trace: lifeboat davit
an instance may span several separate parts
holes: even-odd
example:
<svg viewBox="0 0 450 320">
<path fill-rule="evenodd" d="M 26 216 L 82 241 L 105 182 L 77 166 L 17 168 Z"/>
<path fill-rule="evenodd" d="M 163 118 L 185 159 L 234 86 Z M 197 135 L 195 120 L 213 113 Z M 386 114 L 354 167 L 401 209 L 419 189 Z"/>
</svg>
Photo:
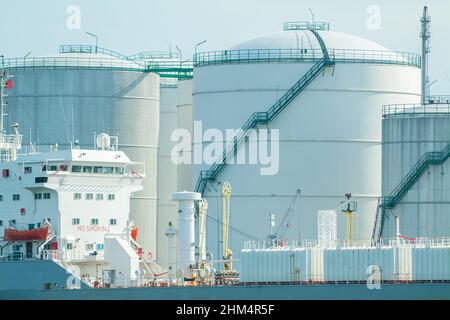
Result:
<svg viewBox="0 0 450 320">
<path fill-rule="evenodd" d="M 11 241 L 9 242 L 18 241 L 33 241 L 46 240 L 48 235 L 48 231 L 49 231 L 48 227 L 44 227 L 42 228 L 27 230 L 19 230 L 8 228 L 10 229 L 5 229 L 4 238 L 5 241 Z"/>
</svg>

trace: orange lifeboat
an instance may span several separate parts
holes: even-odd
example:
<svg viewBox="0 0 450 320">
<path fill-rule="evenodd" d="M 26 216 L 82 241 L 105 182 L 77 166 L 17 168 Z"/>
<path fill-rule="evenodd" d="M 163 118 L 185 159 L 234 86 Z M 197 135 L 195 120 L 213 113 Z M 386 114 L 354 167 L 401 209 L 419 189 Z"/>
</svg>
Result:
<svg viewBox="0 0 450 320">
<path fill-rule="evenodd" d="M 10 229 L 5 229 L 4 238 L 5 241 L 11 241 L 9 242 L 18 241 L 33 241 L 46 240 L 48 235 L 48 227 L 45 227 L 36 229 L 28 230 L 19 230 L 8 228 Z"/>
</svg>

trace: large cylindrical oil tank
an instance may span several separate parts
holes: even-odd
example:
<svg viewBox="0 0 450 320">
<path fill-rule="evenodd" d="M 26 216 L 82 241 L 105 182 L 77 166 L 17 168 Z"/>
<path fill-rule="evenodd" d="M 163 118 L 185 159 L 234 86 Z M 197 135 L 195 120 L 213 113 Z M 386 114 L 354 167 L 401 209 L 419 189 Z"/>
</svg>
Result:
<svg viewBox="0 0 450 320">
<path fill-rule="evenodd" d="M 178 83 L 178 79 L 161 79 L 160 100 L 160 129 L 158 141 L 158 166 L 157 193 L 158 197 L 157 216 L 157 261 L 163 265 L 167 265 L 167 238 L 165 235 L 169 222 L 176 223 L 177 211 L 176 203 L 170 199 L 171 194 L 176 191 L 177 185 L 177 167 L 171 158 L 171 152 L 174 144 L 171 140 L 171 134 L 177 127 L 177 109 Z"/>
<path fill-rule="evenodd" d="M 192 135 L 193 129 L 193 99 L 192 95 L 193 91 L 193 80 L 184 80 L 179 82 L 177 113 L 177 118 L 178 128 L 186 130 Z M 192 164 L 187 163 L 185 164 L 179 164 L 177 174 L 177 191 L 193 190 Z M 188 143 L 181 152 L 188 154 L 185 158 L 192 159 L 192 143 Z"/>
<path fill-rule="evenodd" d="M 157 182 L 157 220 L 156 235 L 157 239 L 156 256 L 159 263 L 163 265 L 167 265 L 167 238 L 165 235 L 169 222 L 175 224 L 177 217 L 176 203 L 171 200 L 171 194 L 177 190 L 177 165 L 172 161 L 171 152 L 175 144 L 171 139 L 171 135 L 178 128 L 177 119 L 177 110 L 179 86 L 179 80 L 176 73 L 173 69 L 178 67 L 185 66 L 186 62 L 182 62 L 181 54 L 172 52 L 159 52 L 152 51 L 148 52 L 142 52 L 131 57 L 139 61 L 146 62 L 150 68 L 158 69 L 161 73 L 160 86 L 160 126 L 158 139 Z"/>
<path fill-rule="evenodd" d="M 358 209 L 354 223 L 354 238 L 371 238 L 378 198 L 381 194 L 381 128 L 382 106 L 393 101 L 403 103 L 420 101 L 420 57 L 413 54 L 394 52 L 380 45 L 352 35 L 329 31 L 316 31 L 322 42 L 309 30 L 292 30 L 267 35 L 235 46 L 225 51 L 198 53 L 195 59 L 194 80 L 194 120 L 202 121 L 203 132 L 210 128 L 217 128 L 225 134 L 225 129 L 240 129 L 254 112 L 265 112 L 323 56 L 324 45 L 337 63 L 320 74 L 270 123 L 259 128 L 279 129 L 279 170 L 272 175 L 261 175 L 261 165 L 228 165 L 214 181 L 208 184 L 204 195 L 209 203 L 209 212 L 221 211 L 216 206 L 221 206 L 219 182 L 229 181 L 232 185 L 230 229 L 231 245 L 235 253 L 247 239 L 264 239 L 269 231 L 268 214 L 275 212 L 279 223 L 286 214 L 297 189 L 302 189 L 299 202 L 289 215 L 289 223 L 279 229 L 286 231 L 288 240 L 315 239 L 317 235 L 316 219 L 318 210 L 335 209 L 340 212 L 339 206 L 346 193 L 352 193 L 352 199 L 358 201 Z M 216 252 L 217 244 L 221 237 L 217 233 L 217 222 L 209 219 L 209 250 Z M 346 238 L 345 214 L 338 214 L 338 238 Z M 210 165 L 194 165 L 193 178 L 195 184 L 201 170 L 207 170 Z M 194 143 L 194 149 L 201 147 L 200 143 Z M 275 154 L 272 163 L 277 162 Z M 203 147 L 209 144 L 203 141 Z"/>
<path fill-rule="evenodd" d="M 145 72 L 142 65 L 109 51 L 89 46 L 63 47 L 60 54 L 46 57 L 28 57 L 24 59 L 5 59 L 4 65 L 14 77 L 14 88 L 8 98 L 8 123 L 18 122 L 21 126 L 25 145 L 33 141 L 41 152 L 58 142 L 60 149 L 69 148 L 71 142 L 78 139 L 81 147 L 92 148 L 94 143 L 93 132 L 105 132 L 112 135 L 119 134 L 119 149 L 123 150 L 135 162 L 145 162 L 146 174 L 143 191 L 133 194 L 131 202 L 131 218 L 139 229 L 138 242 L 142 244 L 145 250 L 155 252 L 156 244 L 156 214 L 157 196 L 156 192 L 157 152 L 158 145 L 160 85 L 158 74 Z"/>
<path fill-rule="evenodd" d="M 415 165 L 429 152 L 440 152 L 450 144 L 450 104 L 432 104 L 418 105 L 386 105 L 383 110 L 383 156 L 382 191 L 383 197 L 389 196 Z M 386 210 L 382 237 L 396 237 L 395 215 L 399 215 L 400 233 L 405 236 L 412 237 L 448 237 L 450 233 L 450 181 L 449 177 L 450 165 L 448 160 L 440 164 L 432 165 L 419 177 L 417 181 L 395 207 Z"/>
</svg>

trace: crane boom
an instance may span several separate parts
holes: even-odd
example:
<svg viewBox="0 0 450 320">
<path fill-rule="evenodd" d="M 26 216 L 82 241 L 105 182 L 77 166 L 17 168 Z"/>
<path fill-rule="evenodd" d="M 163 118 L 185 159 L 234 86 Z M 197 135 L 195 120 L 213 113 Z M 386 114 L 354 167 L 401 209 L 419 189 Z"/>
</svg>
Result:
<svg viewBox="0 0 450 320">
<path fill-rule="evenodd" d="M 284 238 L 290 226 L 289 218 L 296 209 L 297 205 L 298 199 L 301 193 L 301 189 L 297 189 L 293 199 L 292 200 L 287 211 L 283 217 L 283 218 L 275 233 L 276 234 L 270 234 L 269 236 L 269 240 L 273 243 L 286 240 L 282 238 Z"/>
</svg>

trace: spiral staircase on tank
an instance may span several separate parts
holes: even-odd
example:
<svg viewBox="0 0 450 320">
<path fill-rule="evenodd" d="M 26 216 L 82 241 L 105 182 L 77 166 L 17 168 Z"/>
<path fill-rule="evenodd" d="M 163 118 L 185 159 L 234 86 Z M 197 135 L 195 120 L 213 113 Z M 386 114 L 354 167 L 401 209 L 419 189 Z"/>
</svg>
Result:
<svg viewBox="0 0 450 320">
<path fill-rule="evenodd" d="M 195 191 L 203 194 L 209 182 L 213 182 L 225 168 L 229 159 L 233 159 L 238 149 L 251 133 L 255 129 L 260 125 L 270 123 L 315 79 L 318 75 L 324 71 L 326 67 L 335 66 L 335 59 L 329 55 L 327 48 L 322 38 L 316 30 L 314 25 L 308 25 L 307 28 L 316 38 L 322 50 L 323 57 L 319 60 L 279 99 L 265 112 L 254 112 L 245 123 L 242 127 L 242 132 L 235 137 L 234 143 L 225 149 L 221 157 L 222 161 L 215 162 L 209 169 L 201 171 L 197 180 Z"/>
<path fill-rule="evenodd" d="M 450 143 L 440 151 L 426 152 L 410 170 L 406 175 L 388 196 L 381 198 L 377 207 L 377 211 L 372 234 L 372 240 L 374 244 L 378 243 L 381 239 L 386 210 L 394 208 L 412 188 L 431 165 L 442 165 L 450 156 Z"/>
</svg>

